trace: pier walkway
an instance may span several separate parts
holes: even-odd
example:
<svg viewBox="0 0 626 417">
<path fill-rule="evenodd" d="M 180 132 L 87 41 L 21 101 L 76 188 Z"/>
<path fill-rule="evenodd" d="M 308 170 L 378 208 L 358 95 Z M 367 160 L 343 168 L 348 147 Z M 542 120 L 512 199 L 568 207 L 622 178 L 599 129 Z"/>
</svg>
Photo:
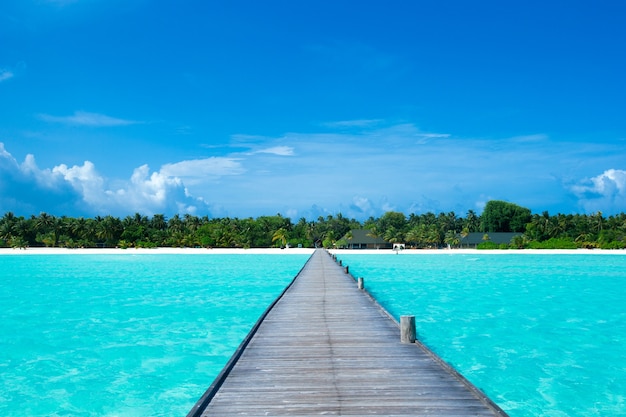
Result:
<svg viewBox="0 0 626 417">
<path fill-rule="evenodd" d="M 259 321 L 214 383 L 189 413 L 188 417 L 211 416 L 302 416 L 325 415 L 444 416 L 507 416 L 504 412 L 462 377 L 419 343 L 401 343 L 399 326 L 365 291 L 359 290 L 353 278 L 324 251 L 317 249 L 292 284 Z"/>
</svg>

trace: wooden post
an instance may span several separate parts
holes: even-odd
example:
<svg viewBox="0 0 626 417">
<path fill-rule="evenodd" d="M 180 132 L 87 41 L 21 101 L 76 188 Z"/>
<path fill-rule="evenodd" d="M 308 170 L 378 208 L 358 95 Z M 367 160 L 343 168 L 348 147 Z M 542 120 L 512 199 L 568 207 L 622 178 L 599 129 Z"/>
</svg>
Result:
<svg viewBox="0 0 626 417">
<path fill-rule="evenodd" d="M 363 277 L 358 277 L 357 282 L 357 286 L 359 290 L 363 290 L 364 288 L 364 282 Z"/>
<path fill-rule="evenodd" d="M 401 316 L 400 326 L 401 328 L 401 343 L 414 343 L 416 339 L 416 331 L 415 316 L 411 315 Z"/>
<path fill-rule="evenodd" d="M 339 266 L 342 266 L 342 260 L 339 260 L 338 264 L 339 262 Z"/>
<path fill-rule="evenodd" d="M 345 268 L 345 273 L 348 274 L 349 272 L 349 266 L 346 265 Z"/>
</svg>

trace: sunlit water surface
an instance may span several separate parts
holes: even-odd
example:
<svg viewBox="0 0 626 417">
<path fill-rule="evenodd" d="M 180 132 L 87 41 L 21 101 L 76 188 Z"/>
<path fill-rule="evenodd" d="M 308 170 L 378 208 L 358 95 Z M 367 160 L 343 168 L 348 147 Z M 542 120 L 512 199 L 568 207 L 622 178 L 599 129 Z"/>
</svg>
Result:
<svg viewBox="0 0 626 417">
<path fill-rule="evenodd" d="M 354 276 L 362 276 L 369 292 L 398 319 L 400 315 L 416 315 L 418 337 L 483 391 L 513 417 L 565 417 L 626 416 L 626 255 L 607 255 L 459 254 L 411 255 L 407 253 L 383 255 L 342 254 L 339 250 L 338 256 Z"/>
<path fill-rule="evenodd" d="M 261 314 L 295 276 L 308 259 L 308 255 L 97 255 L 22 255 L 0 256 L 0 416 L 184 416 L 208 387 Z"/>
</svg>

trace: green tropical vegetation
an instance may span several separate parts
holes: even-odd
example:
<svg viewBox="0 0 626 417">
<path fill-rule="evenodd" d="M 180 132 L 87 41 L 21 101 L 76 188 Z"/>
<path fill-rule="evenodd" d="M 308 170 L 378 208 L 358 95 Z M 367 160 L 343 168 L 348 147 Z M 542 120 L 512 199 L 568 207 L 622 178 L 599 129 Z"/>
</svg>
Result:
<svg viewBox="0 0 626 417">
<path fill-rule="evenodd" d="M 534 214 L 528 209 L 512 203 L 494 200 L 487 203 L 481 215 L 470 209 L 463 218 L 452 212 L 414 214 L 406 215 L 399 212 L 390 211 L 377 218 L 371 217 L 363 222 L 337 215 L 320 216 L 315 222 L 302 218 L 295 222 L 279 214 L 254 218 L 217 218 L 199 217 L 188 214 L 167 218 L 160 213 L 150 217 L 138 213 L 122 218 L 110 216 L 87 218 L 59 217 L 45 213 L 24 217 L 7 212 L 0 219 L 0 246 L 17 248 L 36 247 L 92 248 L 105 247 L 134 248 L 175 247 L 236 248 L 273 247 L 342 247 L 351 236 L 350 231 L 356 229 L 368 229 L 368 236 L 383 239 L 391 243 L 403 243 L 412 248 L 458 247 L 469 233 L 484 233 L 484 241 L 477 247 L 487 249 L 538 249 L 581 248 L 626 249 L 626 214 L 604 217 L 600 211 L 594 214 Z M 510 243 L 497 245 L 489 241 L 489 233 L 518 232 Z"/>
</svg>

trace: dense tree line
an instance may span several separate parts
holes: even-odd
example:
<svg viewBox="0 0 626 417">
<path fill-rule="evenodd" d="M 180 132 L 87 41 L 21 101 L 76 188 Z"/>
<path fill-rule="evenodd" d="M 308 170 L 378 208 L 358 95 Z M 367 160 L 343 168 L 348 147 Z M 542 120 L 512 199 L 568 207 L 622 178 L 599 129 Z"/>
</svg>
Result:
<svg viewBox="0 0 626 417">
<path fill-rule="evenodd" d="M 626 214 L 604 217 L 600 212 L 593 214 L 533 214 L 527 209 L 504 201 L 489 201 L 480 215 L 470 209 L 463 218 L 451 212 L 404 215 L 399 212 L 387 212 L 379 218 L 371 217 L 363 222 L 346 218 L 339 214 L 320 217 L 313 222 L 301 217 L 296 223 L 280 214 L 253 218 L 217 218 L 199 217 L 187 214 L 168 218 L 159 213 L 151 217 L 138 214 L 121 218 L 111 216 L 88 218 L 59 217 L 44 213 L 27 218 L 7 212 L 0 219 L 0 246 L 18 248 L 39 246 L 76 248 L 115 247 L 125 248 L 138 247 L 204 247 L 208 248 L 295 247 L 342 247 L 350 237 L 349 230 L 365 228 L 370 236 L 382 238 L 389 242 L 403 242 L 414 248 L 458 247 L 464 236 L 476 232 L 485 233 L 485 241 L 481 246 L 487 248 L 495 247 L 489 241 L 489 233 L 502 232 L 519 232 L 518 236 L 502 248 L 626 248 Z"/>
</svg>

